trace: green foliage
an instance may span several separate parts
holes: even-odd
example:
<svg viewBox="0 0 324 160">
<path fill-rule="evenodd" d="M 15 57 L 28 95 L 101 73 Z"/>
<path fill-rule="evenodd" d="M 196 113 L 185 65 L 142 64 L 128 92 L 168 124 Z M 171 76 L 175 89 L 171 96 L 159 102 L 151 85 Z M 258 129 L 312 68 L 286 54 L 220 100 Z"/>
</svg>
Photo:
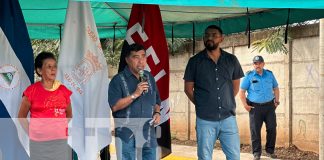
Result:
<svg viewBox="0 0 324 160">
<path fill-rule="evenodd" d="M 260 52 L 265 49 L 267 53 L 271 54 L 276 53 L 282 53 L 286 54 L 288 53 L 288 49 L 286 47 L 284 43 L 284 31 L 283 29 L 279 29 L 275 31 L 273 31 L 275 32 L 268 37 L 260 40 L 258 40 L 253 42 L 252 44 L 253 48 L 253 53 L 256 49 L 259 53 Z"/>
<path fill-rule="evenodd" d="M 60 40 L 33 40 L 31 41 L 34 54 L 34 57 L 39 54 L 39 53 L 43 51 L 52 52 L 56 57 L 57 59 L 60 45 Z"/>
<path fill-rule="evenodd" d="M 115 49 L 114 53 L 113 50 L 113 40 L 111 39 L 103 39 L 105 40 L 101 40 L 102 47 L 104 52 L 104 55 L 107 61 L 107 63 L 113 67 L 118 68 L 119 63 L 120 59 L 121 52 L 123 45 L 124 39 L 116 39 L 114 43 Z M 173 47 L 173 52 L 174 54 L 178 53 L 177 54 L 181 53 L 181 50 L 186 47 L 186 44 L 192 39 L 178 38 L 174 38 L 173 46 L 172 43 L 172 39 L 168 37 L 167 41 L 169 52 L 170 53 L 172 53 L 172 48 L 170 47 Z"/>
<path fill-rule="evenodd" d="M 173 44 L 172 45 L 172 40 L 171 38 L 167 38 L 167 42 L 169 53 L 173 55 L 181 53 L 184 48 L 185 48 L 187 43 L 190 42 L 192 42 L 192 39 L 184 38 L 174 38 Z"/>
<path fill-rule="evenodd" d="M 115 68 L 118 68 L 122 48 L 124 40 L 125 39 L 116 39 L 114 43 L 115 49 L 113 53 L 113 40 L 111 39 L 100 39 L 104 55 L 108 64 Z M 34 57 L 36 57 L 40 52 L 45 51 L 52 52 L 58 58 L 60 44 L 60 40 L 32 40 L 32 46 L 34 53 Z M 169 52 L 170 54 L 172 51 L 172 46 L 173 48 L 173 54 L 178 54 L 182 52 L 182 49 L 186 47 L 186 44 L 191 41 L 191 39 L 179 38 L 174 38 L 173 46 L 171 38 L 168 38 L 167 40 Z"/>
<path fill-rule="evenodd" d="M 115 43 L 115 51 L 113 54 L 112 49 L 112 40 L 106 39 L 102 40 L 101 41 L 104 55 L 108 64 L 112 65 L 114 67 L 118 67 L 120 55 L 123 43 L 123 40 L 121 39 L 116 40 Z M 33 40 L 31 41 L 34 54 L 34 58 L 35 57 L 41 52 L 43 51 L 52 52 L 58 59 L 59 54 L 60 42 L 60 40 Z"/>
<path fill-rule="evenodd" d="M 103 39 L 105 40 L 101 40 L 101 43 L 103 50 L 104 55 L 108 64 L 115 68 L 118 68 L 119 63 L 120 59 L 121 52 L 123 45 L 124 39 L 116 39 L 114 43 L 115 49 L 113 53 L 113 40 L 111 39 Z"/>
</svg>

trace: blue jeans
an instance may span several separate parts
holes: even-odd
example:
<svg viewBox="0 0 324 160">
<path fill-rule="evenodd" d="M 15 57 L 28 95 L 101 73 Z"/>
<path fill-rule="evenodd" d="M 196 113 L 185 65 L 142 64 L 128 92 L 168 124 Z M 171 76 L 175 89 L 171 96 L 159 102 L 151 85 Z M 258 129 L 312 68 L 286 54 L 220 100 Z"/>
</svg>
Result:
<svg viewBox="0 0 324 160">
<path fill-rule="evenodd" d="M 156 158 L 156 147 L 148 147 L 136 148 L 135 145 L 135 138 L 130 139 L 128 142 L 122 141 L 120 138 L 116 137 L 115 141 L 116 146 L 117 158 L 119 160 L 136 160 L 136 156 L 137 158 L 137 160 L 155 160 Z"/>
<path fill-rule="evenodd" d="M 240 158 L 240 139 L 239 137 L 237 124 L 235 116 L 232 116 L 220 121 L 209 121 L 201 119 L 197 117 L 196 120 L 196 132 L 197 138 L 198 148 L 197 152 L 199 160 L 212 160 L 213 149 L 215 144 L 216 140 L 219 139 L 222 147 L 223 152 L 225 153 L 226 157 L 227 160 L 239 160 Z"/>
</svg>

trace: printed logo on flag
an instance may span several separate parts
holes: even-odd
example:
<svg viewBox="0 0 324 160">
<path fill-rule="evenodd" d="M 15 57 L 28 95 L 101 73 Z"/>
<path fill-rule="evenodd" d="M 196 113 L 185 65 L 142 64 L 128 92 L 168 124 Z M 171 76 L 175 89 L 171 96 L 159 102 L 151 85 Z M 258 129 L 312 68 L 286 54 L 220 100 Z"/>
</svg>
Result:
<svg viewBox="0 0 324 160">
<path fill-rule="evenodd" d="M 99 40 L 98 42 L 98 37 L 96 36 L 96 32 L 93 30 L 92 30 L 90 26 L 87 26 L 87 34 L 90 39 L 95 43 L 100 42 Z M 103 51 L 102 48 L 101 43 L 99 43 L 95 46 L 102 52 Z"/>
<path fill-rule="evenodd" d="M 102 65 L 99 61 L 97 56 L 95 54 L 88 50 L 85 56 L 80 63 L 75 66 L 72 72 L 72 75 L 74 79 L 76 79 L 79 84 L 85 84 L 91 77 L 94 73 L 101 70 L 102 69 Z"/>
<path fill-rule="evenodd" d="M 83 58 L 79 63 L 74 66 L 72 71 L 68 74 L 69 73 L 64 73 L 64 77 L 75 90 L 81 95 L 83 95 L 84 91 L 82 90 L 81 86 L 86 84 L 96 72 L 103 70 L 103 65 L 99 60 L 95 53 L 89 50 L 88 49 Z M 91 28 L 90 26 L 87 26 L 86 30 L 86 34 L 89 38 L 89 39 L 95 43 L 97 42 L 98 38 L 95 34 L 95 33 Z M 102 48 L 100 42 L 99 44 L 95 46 L 102 52 Z"/>
<path fill-rule="evenodd" d="M 88 81 L 92 76 L 94 74 L 99 71 L 103 69 L 103 67 L 98 58 L 95 54 L 88 50 L 84 57 L 79 64 L 75 65 L 73 70 L 71 74 L 69 74 L 65 73 L 64 75 L 65 79 L 69 82 L 71 86 L 75 88 L 81 95 L 83 94 L 83 90 L 81 89 L 81 85 L 83 85 L 88 82 Z"/>
<path fill-rule="evenodd" d="M 0 87 L 8 89 L 12 89 L 16 87 L 19 83 L 19 73 L 17 67 L 9 64 L 4 65 L 0 66 Z"/>
</svg>

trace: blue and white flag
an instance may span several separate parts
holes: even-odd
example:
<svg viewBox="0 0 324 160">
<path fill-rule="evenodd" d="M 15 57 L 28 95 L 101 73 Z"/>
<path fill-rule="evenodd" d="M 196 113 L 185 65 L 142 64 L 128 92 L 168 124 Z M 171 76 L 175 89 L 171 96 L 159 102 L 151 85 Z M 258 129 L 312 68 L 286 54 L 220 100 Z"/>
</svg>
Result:
<svg viewBox="0 0 324 160">
<path fill-rule="evenodd" d="M 33 81 L 34 70 L 33 53 L 26 25 L 22 13 L 18 0 L 1 0 L 0 3 L 0 101 L 0 159 L 7 160 L 7 159 L 14 160 L 20 160 L 29 159 L 29 140 L 27 135 L 21 127 L 17 118 L 23 92 Z"/>
<path fill-rule="evenodd" d="M 73 92 L 71 100 L 73 114 L 72 123 L 69 124 L 69 135 L 68 142 L 78 155 L 78 159 L 83 160 L 96 160 L 98 156 L 98 152 L 104 147 L 111 143 L 110 118 L 110 108 L 108 102 L 108 69 L 105 57 L 104 57 L 90 4 L 89 2 L 80 2 L 70 0 L 69 3 L 65 21 L 63 38 L 58 63 L 58 79 Z"/>
</svg>

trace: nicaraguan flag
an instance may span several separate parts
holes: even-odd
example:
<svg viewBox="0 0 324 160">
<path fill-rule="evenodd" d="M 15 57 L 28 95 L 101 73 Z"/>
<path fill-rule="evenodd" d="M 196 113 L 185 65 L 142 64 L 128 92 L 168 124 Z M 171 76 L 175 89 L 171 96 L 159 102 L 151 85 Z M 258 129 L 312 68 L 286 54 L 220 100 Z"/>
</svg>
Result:
<svg viewBox="0 0 324 160">
<path fill-rule="evenodd" d="M 80 2 L 70 0 L 65 21 L 63 39 L 61 45 L 61 49 L 58 62 L 58 79 L 62 81 L 73 93 L 71 97 L 72 108 L 73 114 L 72 123 L 69 128 L 69 143 L 78 155 L 78 159 L 85 160 L 96 160 L 98 156 L 98 152 L 104 147 L 111 143 L 110 120 L 110 108 L 108 102 L 108 69 L 105 57 L 104 57 L 97 30 L 94 20 L 90 4 L 89 2 Z"/>
<path fill-rule="evenodd" d="M 29 154 L 29 140 L 27 135 L 21 127 L 17 118 L 23 91 L 30 85 L 34 78 L 33 57 L 33 53 L 26 25 L 22 13 L 18 0 L 0 0 L 0 160 L 22 160 L 29 159 L 28 152 Z"/>
</svg>

